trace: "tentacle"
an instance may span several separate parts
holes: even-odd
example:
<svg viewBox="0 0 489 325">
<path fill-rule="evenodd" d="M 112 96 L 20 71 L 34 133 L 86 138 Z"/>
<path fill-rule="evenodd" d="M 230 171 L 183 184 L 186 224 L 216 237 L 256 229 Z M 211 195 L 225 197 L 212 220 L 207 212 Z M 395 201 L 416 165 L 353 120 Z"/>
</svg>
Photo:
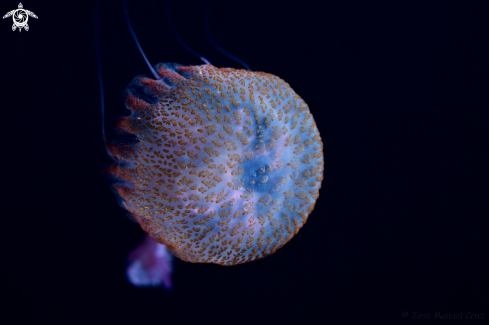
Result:
<svg viewBox="0 0 489 325">
<path fill-rule="evenodd" d="M 145 60 L 155 79 L 159 79 L 159 77 L 149 62 L 142 49 L 139 43 L 135 33 L 130 22 L 129 17 L 127 5 L 127 1 L 123 0 L 124 13 L 125 15 L 126 22 L 135 42 L 138 47 L 140 52 Z"/>
<path fill-rule="evenodd" d="M 205 31 L 207 40 L 211 43 L 211 45 L 215 48 L 220 52 L 229 58 L 237 62 L 243 66 L 248 70 L 251 71 L 251 69 L 244 61 L 233 55 L 219 45 L 212 37 L 210 20 L 211 14 L 210 5 L 208 1 L 206 1 L 205 27 Z"/>
<path fill-rule="evenodd" d="M 169 2 L 167 0 L 166 5 L 166 14 L 169 25 L 174 36 L 177 40 L 181 46 L 207 64 L 211 64 L 209 61 L 192 49 L 183 41 L 176 30 L 176 29 L 173 23 L 170 10 Z"/>
<path fill-rule="evenodd" d="M 100 94 L 101 120 L 102 138 L 105 145 L 106 142 L 105 129 L 105 122 L 104 113 L 105 109 L 104 104 L 104 94 L 102 74 L 101 63 L 100 39 L 100 0 L 96 0 L 95 17 L 95 43 L 96 55 L 97 71 L 98 79 Z"/>
</svg>

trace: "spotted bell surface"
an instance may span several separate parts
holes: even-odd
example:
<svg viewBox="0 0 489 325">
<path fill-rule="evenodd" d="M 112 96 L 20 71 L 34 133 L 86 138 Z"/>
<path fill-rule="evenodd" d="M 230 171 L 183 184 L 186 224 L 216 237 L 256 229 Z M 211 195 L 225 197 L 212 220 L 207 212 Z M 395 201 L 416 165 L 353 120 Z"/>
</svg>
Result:
<svg viewBox="0 0 489 325">
<path fill-rule="evenodd" d="M 260 259 L 273 253 L 291 239 L 305 223 L 318 198 L 323 176 L 323 145 L 315 122 L 306 104 L 285 81 L 271 74 L 226 68 L 217 68 L 211 65 L 185 66 L 174 64 L 157 64 L 154 69 L 162 79 L 152 79 L 145 76 L 136 77 L 124 91 L 124 103 L 131 114 L 116 121 L 116 128 L 136 136 L 138 141 L 125 145 L 107 143 L 107 150 L 118 161 L 106 170 L 117 180 L 113 187 L 122 205 L 129 213 L 154 240 L 166 246 L 172 254 L 186 261 L 227 265 L 234 265 Z"/>
</svg>

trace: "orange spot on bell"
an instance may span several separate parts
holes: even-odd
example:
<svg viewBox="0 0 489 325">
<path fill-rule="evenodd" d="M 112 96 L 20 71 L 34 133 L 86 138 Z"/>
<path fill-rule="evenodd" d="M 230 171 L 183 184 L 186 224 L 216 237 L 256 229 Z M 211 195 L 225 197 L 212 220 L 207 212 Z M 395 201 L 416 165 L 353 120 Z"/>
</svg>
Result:
<svg viewBox="0 0 489 325">
<path fill-rule="evenodd" d="M 146 102 L 137 97 L 136 97 L 129 93 L 126 93 L 125 103 L 128 109 L 132 111 L 145 111 L 149 109 L 150 109 L 150 105 Z"/>
<path fill-rule="evenodd" d="M 129 167 L 125 166 L 126 167 L 121 167 L 121 166 L 117 164 L 113 164 L 107 168 L 105 172 L 116 177 L 126 181 L 130 181 L 133 182 L 134 180 L 134 174 L 133 170 Z"/>
<path fill-rule="evenodd" d="M 114 185 L 114 188 L 117 193 L 125 200 L 127 200 L 134 195 L 134 190 L 126 186 L 122 185 Z M 132 214 L 137 214 L 136 211 L 132 210 L 130 206 L 125 203 L 123 203 L 124 208 L 130 212 Z"/>
<path fill-rule="evenodd" d="M 118 130 L 124 131 L 130 133 L 136 133 L 136 128 L 130 117 L 123 117 L 125 118 L 121 118 L 115 122 L 115 128 L 120 129 Z"/>
<path fill-rule="evenodd" d="M 169 93 L 170 87 L 169 87 L 161 81 L 147 78 L 139 78 L 138 81 L 156 95 L 158 96 L 162 96 Z"/>
<path fill-rule="evenodd" d="M 173 83 L 177 83 L 186 80 L 186 78 L 185 78 L 179 74 L 167 69 L 162 65 L 160 65 L 157 72 L 159 76 L 168 80 Z"/>
</svg>

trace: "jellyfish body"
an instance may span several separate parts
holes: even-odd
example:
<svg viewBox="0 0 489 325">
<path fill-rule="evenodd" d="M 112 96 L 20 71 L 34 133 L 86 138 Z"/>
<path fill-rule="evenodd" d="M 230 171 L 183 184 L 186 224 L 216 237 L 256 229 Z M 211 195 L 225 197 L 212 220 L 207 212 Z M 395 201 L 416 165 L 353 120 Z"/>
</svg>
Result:
<svg viewBox="0 0 489 325">
<path fill-rule="evenodd" d="M 117 162 L 109 167 L 107 172 L 118 180 L 112 187 L 121 200 L 121 204 L 155 241 L 167 247 L 172 254 L 186 261 L 227 265 L 234 265 L 260 259 L 273 253 L 291 239 L 305 223 L 317 200 L 323 176 L 323 145 L 314 120 L 305 102 L 281 79 L 271 74 L 226 68 L 219 69 L 211 65 L 185 66 L 174 64 L 158 64 L 153 68 L 161 78 L 157 80 L 142 76 L 136 77 L 124 91 L 124 104 L 131 114 L 116 121 L 116 128 L 136 136 L 138 141 L 129 145 L 107 144 L 107 149 Z"/>
</svg>

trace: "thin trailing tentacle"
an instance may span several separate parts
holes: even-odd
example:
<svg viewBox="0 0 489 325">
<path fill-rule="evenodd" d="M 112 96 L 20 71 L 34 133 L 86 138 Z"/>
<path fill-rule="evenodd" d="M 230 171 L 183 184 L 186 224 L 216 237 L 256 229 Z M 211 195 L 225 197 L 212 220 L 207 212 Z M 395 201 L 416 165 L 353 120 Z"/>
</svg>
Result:
<svg viewBox="0 0 489 325">
<path fill-rule="evenodd" d="M 105 113 L 104 98 L 104 94 L 102 74 L 101 61 L 100 38 L 100 0 L 97 0 L 95 8 L 95 41 L 96 59 L 98 80 L 100 93 L 101 118 L 102 136 L 104 143 L 106 142 L 105 127 L 105 121 L 104 117 Z"/>
<path fill-rule="evenodd" d="M 237 62 L 247 69 L 247 70 L 251 71 L 251 69 L 244 61 L 233 55 L 218 44 L 214 39 L 212 35 L 210 21 L 211 23 L 211 14 L 210 5 L 208 1 L 206 1 L 205 8 L 206 6 L 205 12 L 206 10 L 205 17 L 205 31 L 207 40 L 211 43 L 211 45 L 215 48 L 220 52 L 229 58 Z"/>
<path fill-rule="evenodd" d="M 152 73 L 155 78 L 155 79 L 159 80 L 160 78 L 149 62 L 143 51 L 141 47 L 134 31 L 130 22 L 129 17 L 127 5 L 127 1 L 123 0 L 124 15 L 125 15 L 126 22 L 135 42 L 139 49 L 139 50 L 147 64 Z"/>
<path fill-rule="evenodd" d="M 173 34 L 181 46 L 207 64 L 211 64 L 210 62 L 198 53 L 189 47 L 181 38 L 176 30 L 175 25 L 174 27 L 173 21 L 171 16 L 170 7 L 168 2 L 166 2 L 166 14 L 168 23 Z"/>
</svg>

